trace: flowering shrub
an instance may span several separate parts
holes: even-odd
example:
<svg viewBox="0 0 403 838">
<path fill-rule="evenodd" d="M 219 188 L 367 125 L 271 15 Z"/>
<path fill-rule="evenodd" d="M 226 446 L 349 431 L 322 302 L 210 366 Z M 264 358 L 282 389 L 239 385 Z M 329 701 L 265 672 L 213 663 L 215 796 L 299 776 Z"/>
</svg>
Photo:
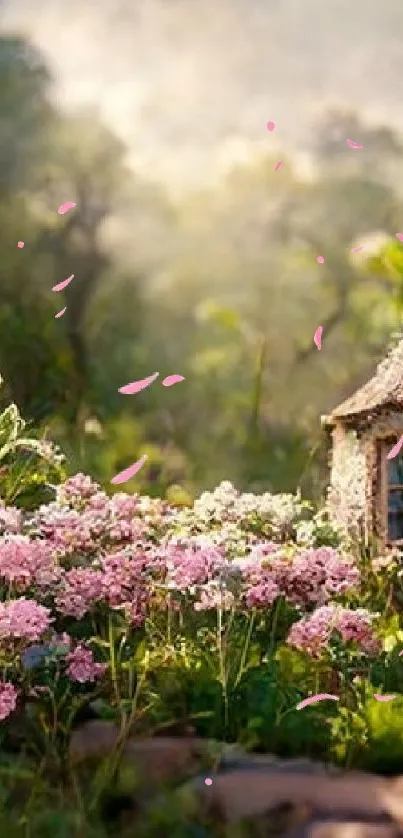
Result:
<svg viewBox="0 0 403 838">
<path fill-rule="evenodd" d="M 106 665 L 94 662 L 92 650 L 88 649 L 82 644 L 78 644 L 72 652 L 67 653 L 66 658 L 66 662 L 67 666 L 66 670 L 67 674 L 71 680 L 81 683 L 87 683 L 95 681 L 97 677 L 105 673 Z"/>
<path fill-rule="evenodd" d="M 375 655 L 381 651 L 381 644 L 374 635 L 372 625 L 372 616 L 363 609 L 352 610 L 331 605 L 321 607 L 312 614 L 301 619 L 293 625 L 288 636 L 288 642 L 297 648 L 317 658 L 328 646 L 333 632 L 338 632 L 345 643 L 353 641 L 364 654 Z"/>
<path fill-rule="evenodd" d="M 79 708 L 90 703 L 119 719 L 123 727 L 141 719 L 146 728 L 177 713 L 176 707 L 187 698 L 187 716 L 213 716 L 209 731 L 219 736 L 239 736 L 239 700 L 259 664 L 262 683 L 272 676 L 284 652 L 305 656 L 307 673 L 316 666 L 316 678 L 326 679 L 351 650 L 355 668 L 367 669 L 381 648 L 377 633 L 378 617 L 358 607 L 363 576 L 345 541 L 326 518 L 298 497 L 240 494 L 228 482 L 201 496 L 191 509 L 177 510 L 163 501 L 119 493 L 109 497 L 87 476 L 78 474 L 55 488 L 53 500 L 30 513 L 3 505 L 1 510 L 0 563 L 0 714 L 3 724 L 16 709 L 27 710 L 54 738 L 68 732 Z M 285 675 L 287 712 L 291 711 L 303 689 L 310 690 L 311 680 L 292 682 Z M 213 696 L 216 711 L 208 710 L 209 695 Z"/>
<path fill-rule="evenodd" d="M 4 681 L 0 681 L 0 721 L 5 719 L 16 709 L 18 692 L 15 687 L 11 683 Z"/>
<path fill-rule="evenodd" d="M 121 739 L 133 730 L 147 734 L 175 723 L 210 737 L 226 739 L 288 755 L 303 754 L 351 762 L 351 741 L 380 743 L 383 735 L 370 704 L 376 689 L 403 693 L 403 661 L 395 650 L 403 640 L 400 612 L 400 555 L 386 555 L 371 562 L 360 559 L 356 543 L 330 520 L 331 504 L 318 511 L 298 495 L 240 493 L 226 480 L 184 510 L 164 501 L 119 492 L 110 497 L 87 475 L 79 474 L 64 480 L 62 456 L 51 444 L 28 435 L 15 404 L 0 414 L 0 713 L 0 742 L 5 759 L 23 744 L 29 761 L 49 767 L 51 781 L 60 769 L 66 783 L 66 750 L 74 723 L 86 713 L 118 721 Z M 314 705 L 299 713 L 295 706 L 303 698 L 322 689 L 341 695 L 337 706 Z M 111 774 L 94 778 L 96 800 L 102 784 L 115 777 L 112 759 Z"/>
</svg>

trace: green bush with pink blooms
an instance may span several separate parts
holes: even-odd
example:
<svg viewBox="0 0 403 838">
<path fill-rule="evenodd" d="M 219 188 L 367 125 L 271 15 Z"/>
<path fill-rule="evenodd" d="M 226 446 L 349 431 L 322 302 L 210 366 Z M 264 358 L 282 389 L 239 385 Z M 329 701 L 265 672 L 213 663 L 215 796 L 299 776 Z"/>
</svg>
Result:
<svg viewBox="0 0 403 838">
<path fill-rule="evenodd" d="M 12 484 L 15 458 L 21 455 L 19 490 L 5 492 L 0 511 L 0 744 L 3 756 L 21 753 L 55 772 L 65 767 L 71 730 L 88 716 L 117 720 L 122 733 L 154 735 L 172 728 L 196 731 L 199 735 L 287 756 L 306 755 L 343 764 L 392 770 L 403 763 L 403 738 L 398 720 L 402 708 L 403 674 L 399 555 L 370 558 L 331 524 L 325 510 L 316 511 L 298 496 L 240 493 L 227 481 L 198 498 L 191 508 L 177 509 L 164 501 L 118 492 L 109 496 L 83 473 L 60 481 L 61 457 L 47 444 L 22 436 L 17 409 L 7 431 L 14 444 L 5 442 L 1 476 L 5 486 Z M 46 503 L 19 503 L 39 472 Z M 320 691 L 338 695 L 340 701 L 315 704 L 297 711 L 298 702 Z M 394 692 L 394 705 L 377 703 L 373 693 Z M 41 464 L 25 459 L 29 451 Z"/>
<path fill-rule="evenodd" d="M 29 740 L 39 748 L 64 748 L 76 720 L 87 710 L 149 734 L 171 724 L 191 726 L 206 736 L 241 741 L 250 747 L 325 755 L 339 741 L 332 728 L 345 703 L 374 677 L 374 692 L 383 688 L 375 673 L 388 674 L 381 636 L 386 617 L 382 594 L 386 597 L 386 579 L 394 574 L 394 562 L 382 571 L 381 585 L 376 572 L 364 567 L 326 520 L 297 497 L 240 494 L 227 482 L 198 499 L 191 510 L 177 511 L 164 502 L 121 493 L 108 497 L 90 478 L 79 473 L 55 487 L 53 500 L 28 513 L 6 505 L 1 508 L 0 567 L 1 594 L 0 613 L 1 662 L 0 713 L 4 732 L 14 713 L 26 719 L 27 731 L 36 728 Z M 324 691 L 340 694 L 340 705 L 296 711 L 296 703 L 311 693 Z M 373 598 L 365 585 L 374 587 Z"/>
</svg>

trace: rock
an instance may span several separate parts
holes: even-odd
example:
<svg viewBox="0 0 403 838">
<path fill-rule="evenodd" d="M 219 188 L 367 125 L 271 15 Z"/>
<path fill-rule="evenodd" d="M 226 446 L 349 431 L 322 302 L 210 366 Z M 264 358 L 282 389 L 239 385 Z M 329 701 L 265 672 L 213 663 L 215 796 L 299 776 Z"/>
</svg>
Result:
<svg viewBox="0 0 403 838">
<path fill-rule="evenodd" d="M 399 824 L 403 824 L 403 777 L 399 777 L 389 781 L 388 785 L 386 785 L 383 796 L 384 800 L 384 804 L 390 816 Z"/>
<path fill-rule="evenodd" d="M 231 770 L 246 769 L 249 771 L 257 771 L 306 774 L 335 775 L 339 775 L 343 772 L 337 767 L 314 762 L 308 759 L 282 760 L 272 755 L 254 754 L 248 754 L 239 750 L 234 752 L 224 745 L 221 759 L 219 764 L 220 772 Z"/>
<path fill-rule="evenodd" d="M 189 776 L 199 770 L 206 755 L 208 744 L 206 740 L 191 737 L 181 738 L 158 737 L 154 738 L 140 739 L 130 736 L 124 744 L 122 750 L 123 759 L 137 769 L 139 779 L 150 785 L 167 782 L 174 778 L 181 779 L 185 775 Z M 105 758 L 113 754 L 119 742 L 119 729 L 112 723 L 94 720 L 88 722 L 73 732 L 70 742 L 69 754 L 72 763 Z"/>
<path fill-rule="evenodd" d="M 69 754 L 70 758 L 74 763 L 93 758 L 101 758 L 106 756 L 111 753 L 116 744 L 118 737 L 118 729 L 116 725 L 111 722 L 92 720 L 85 723 L 73 731 L 70 741 L 69 750 Z"/>
<path fill-rule="evenodd" d="M 291 838 L 398 838 L 403 820 L 403 778 L 392 779 L 361 772 L 346 772 L 331 766 L 325 766 L 306 759 L 282 760 L 270 755 L 248 755 L 239 747 L 188 736 L 181 738 L 171 737 L 139 738 L 130 735 L 122 746 L 122 764 L 129 773 L 125 794 L 144 802 L 165 785 L 173 784 L 196 794 L 202 814 L 213 815 L 221 821 L 229 823 L 244 819 L 254 819 L 265 824 L 264 832 L 258 834 Z M 114 754 L 119 744 L 119 728 L 111 723 L 92 719 L 73 732 L 70 744 L 70 758 L 73 764 L 106 758 Z M 205 778 L 210 776 L 213 784 L 206 786 Z"/>
<path fill-rule="evenodd" d="M 307 838 L 398 838 L 399 831 L 393 824 L 380 824 L 367 822 L 341 821 L 331 820 L 333 821 L 317 822 L 312 824 L 307 832 Z"/>
<path fill-rule="evenodd" d="M 315 778 L 301 774 L 270 770 L 250 771 L 244 769 L 225 774 L 212 775 L 212 786 L 206 787 L 202 777 L 195 781 L 195 788 L 206 804 L 221 812 L 226 821 L 234 821 L 247 817 L 258 816 L 279 805 L 289 803 L 295 806 L 308 805 L 313 811 L 318 810 L 332 813 L 336 815 L 359 816 L 369 819 L 387 814 L 388 810 L 385 795 L 388 781 L 378 776 L 352 772 L 348 774 L 329 776 L 323 771 L 322 775 L 315 773 Z"/>
</svg>

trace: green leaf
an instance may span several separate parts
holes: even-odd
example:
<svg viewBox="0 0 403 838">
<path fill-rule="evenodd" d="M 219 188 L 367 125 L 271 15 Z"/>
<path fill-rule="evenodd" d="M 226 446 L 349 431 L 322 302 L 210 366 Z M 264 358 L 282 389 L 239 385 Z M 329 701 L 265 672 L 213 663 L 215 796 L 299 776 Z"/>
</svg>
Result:
<svg viewBox="0 0 403 838">
<path fill-rule="evenodd" d="M 18 437 L 25 427 L 25 422 L 21 417 L 18 409 L 15 404 L 10 404 L 0 415 L 0 446 L 7 446 L 16 441 Z"/>
</svg>

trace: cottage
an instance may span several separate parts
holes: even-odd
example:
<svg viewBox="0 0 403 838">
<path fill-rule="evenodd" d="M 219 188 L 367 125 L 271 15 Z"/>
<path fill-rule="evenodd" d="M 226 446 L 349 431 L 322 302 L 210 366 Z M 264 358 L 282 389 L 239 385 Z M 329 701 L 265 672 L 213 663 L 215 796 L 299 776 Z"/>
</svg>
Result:
<svg viewBox="0 0 403 838">
<path fill-rule="evenodd" d="M 365 539 L 366 543 L 381 548 L 387 546 L 403 546 L 403 448 L 401 454 L 392 459 L 387 460 L 387 454 L 403 433 L 403 338 L 378 366 L 375 375 L 353 395 L 333 410 L 329 416 L 322 417 L 322 422 L 331 432 L 332 439 L 330 484 L 328 495 L 328 506 L 332 518 L 355 534 Z"/>
</svg>

